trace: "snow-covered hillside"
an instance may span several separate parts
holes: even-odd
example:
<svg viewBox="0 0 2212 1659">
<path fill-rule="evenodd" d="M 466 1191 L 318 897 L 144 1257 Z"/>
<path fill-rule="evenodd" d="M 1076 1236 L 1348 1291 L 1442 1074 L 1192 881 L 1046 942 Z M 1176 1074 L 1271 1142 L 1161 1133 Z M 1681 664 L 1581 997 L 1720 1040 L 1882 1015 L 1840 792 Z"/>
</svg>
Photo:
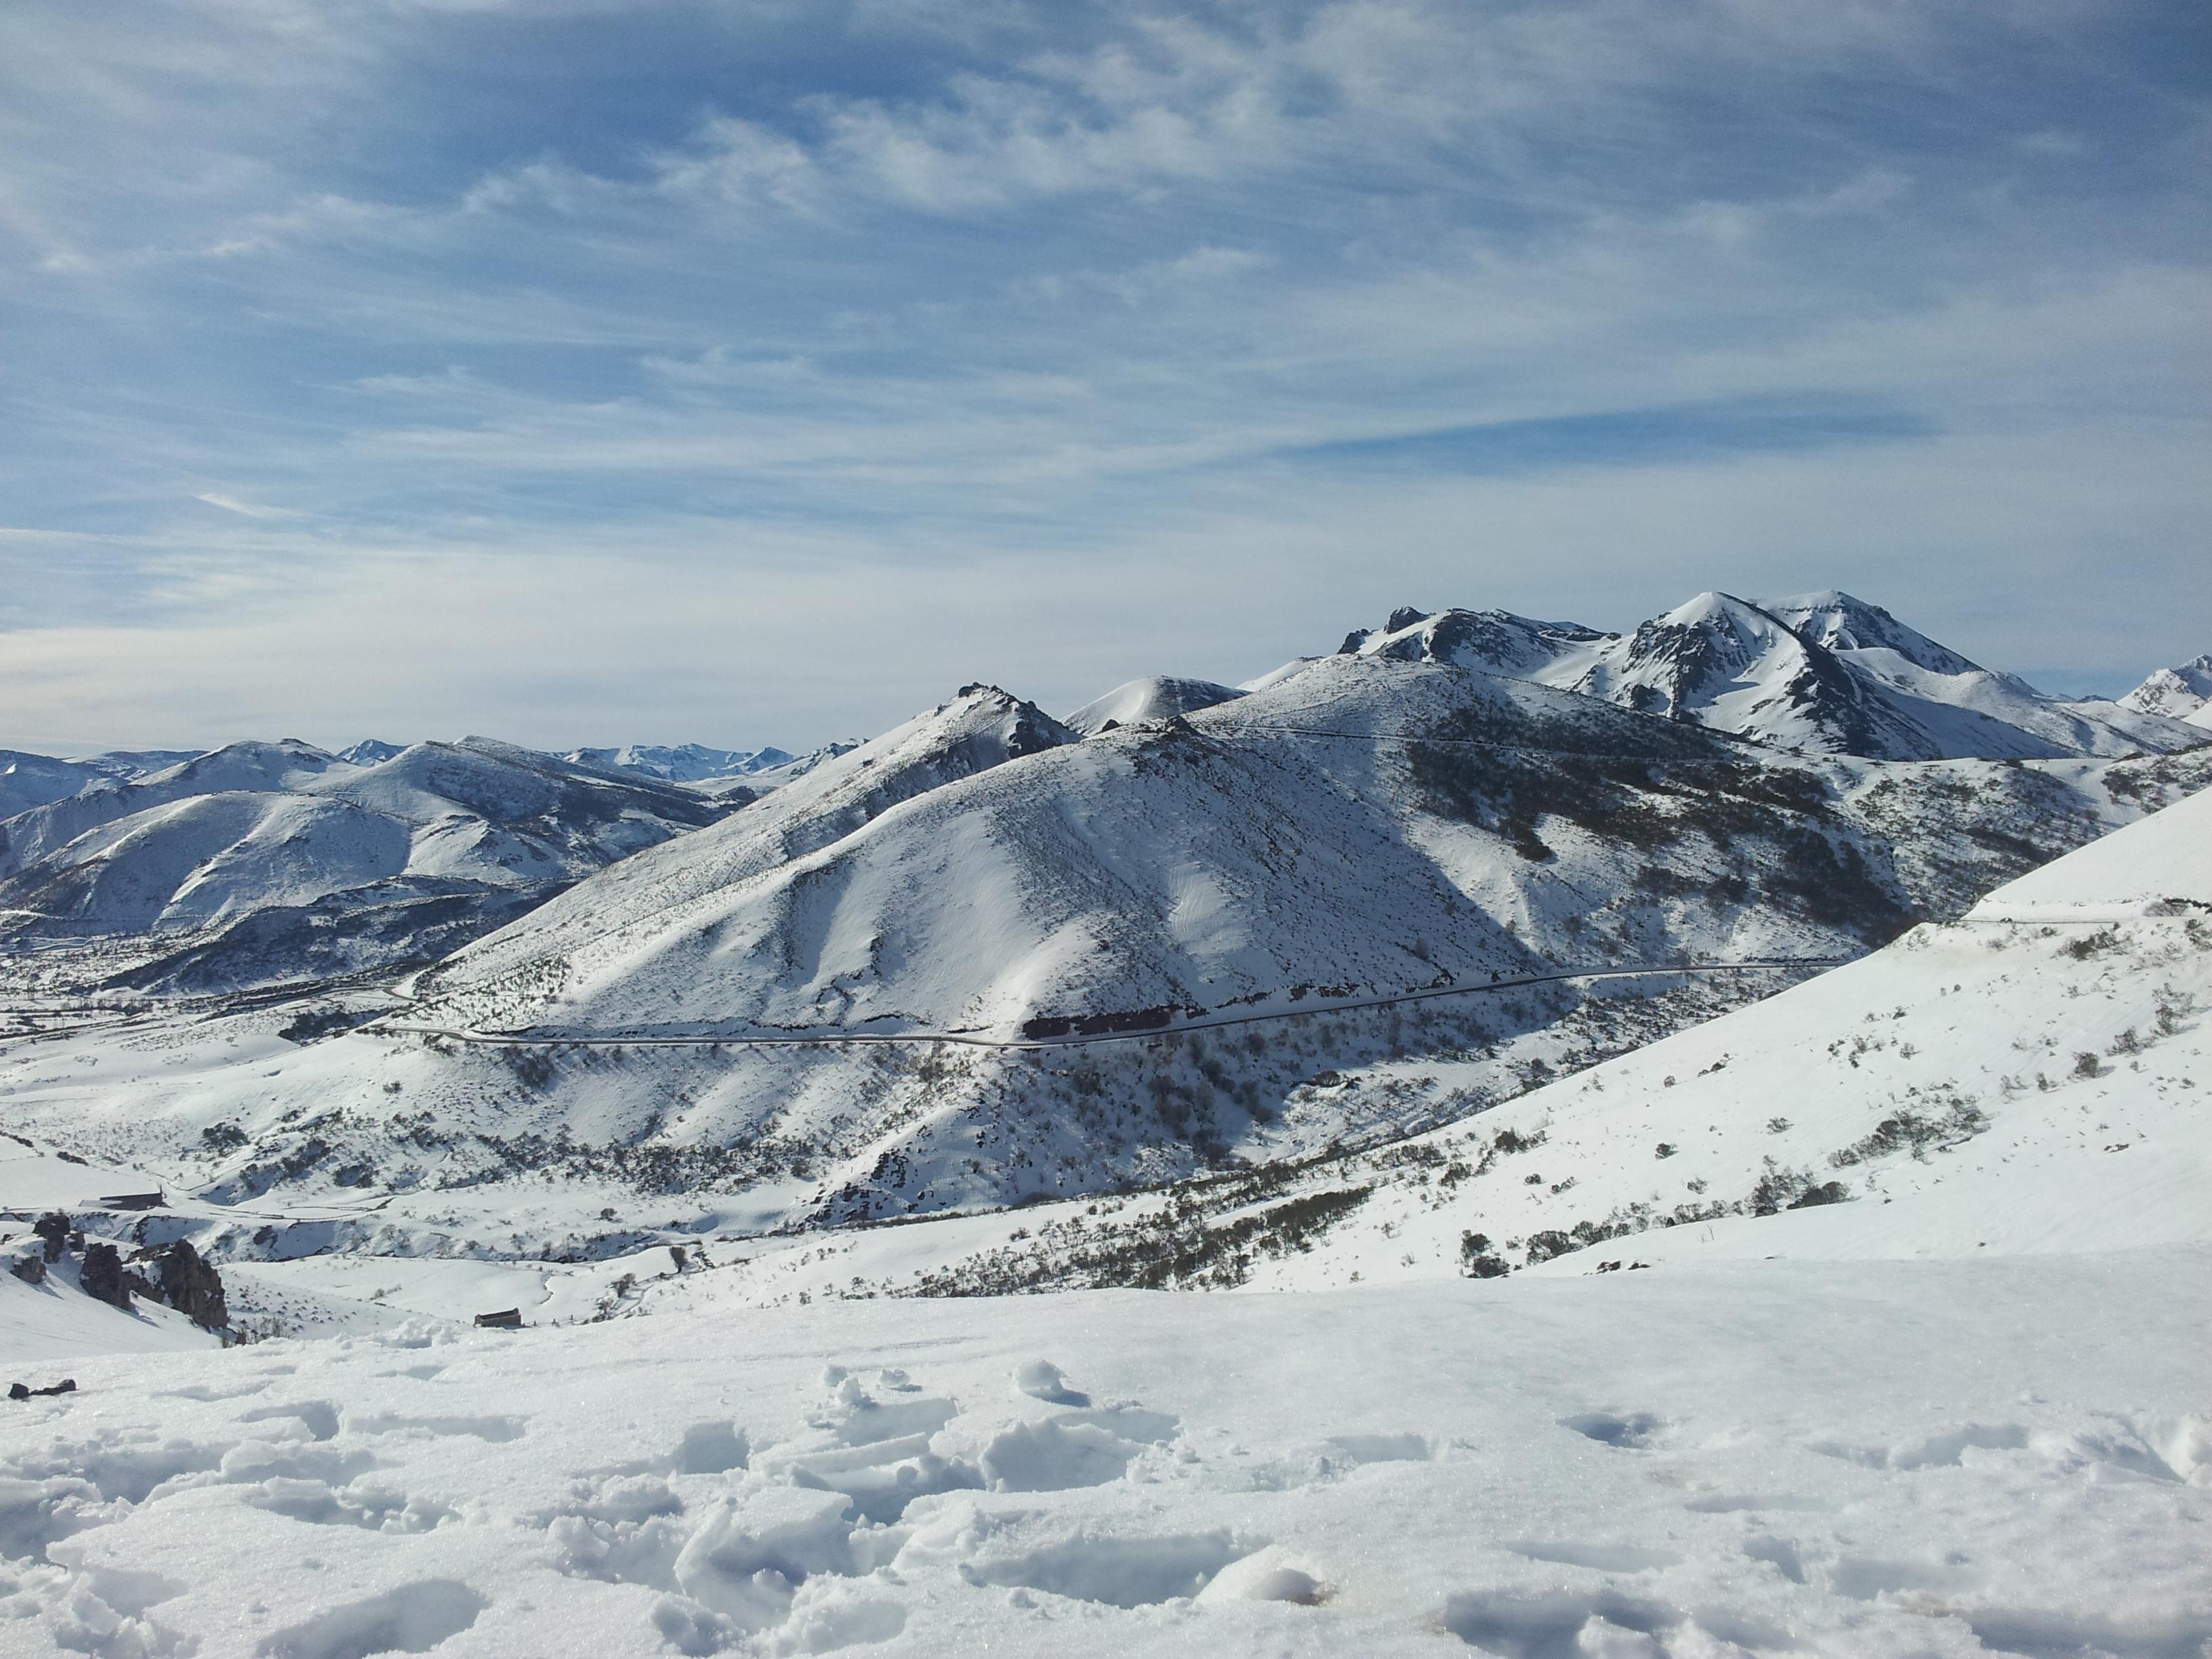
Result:
<svg viewBox="0 0 2212 1659">
<path fill-rule="evenodd" d="M 343 776 L 355 769 L 314 746 L 289 739 L 280 743 L 240 742 L 192 758 L 118 787 L 95 788 L 25 811 L 0 823 L 0 877 L 22 871 L 92 830 L 149 808 L 204 795 L 228 792 L 262 793 L 289 791 L 319 780 L 336 767 Z"/>
<path fill-rule="evenodd" d="M 1334 659 L 1278 687 L 1163 724 L 1119 729 L 1071 747 L 999 692 L 972 693 L 694 836 L 619 866 L 423 977 L 424 1018 L 463 1029 L 589 1036 L 714 1037 L 929 1031 L 1007 1037 L 1125 1016 L 1161 1026 L 1207 1015 L 1267 1012 L 1294 998 L 1389 997 L 1582 959 L 1592 964 L 1848 955 L 1924 910 L 1959 907 L 2007 871 L 1991 850 L 1980 880 L 1926 883 L 1856 808 L 1855 793 L 1882 786 L 1911 793 L 1963 788 L 2008 819 L 2018 780 L 1996 769 L 1950 775 L 1796 762 L 1519 680 L 1431 664 L 1354 656 Z M 989 766 L 951 762 L 978 714 L 994 723 Z M 2078 817 L 2096 810 L 2076 794 L 2061 810 Z"/>
<path fill-rule="evenodd" d="M 818 1271 L 755 1275 L 756 1290 L 822 1294 L 855 1273 L 871 1293 L 1089 1283 L 1152 1262 L 1181 1263 L 1164 1281 L 1301 1287 L 1528 1269 L 1583 1273 L 1613 1263 L 1691 1263 L 1741 1257 L 2067 1254 L 2212 1240 L 2212 792 L 2203 793 L 1998 890 L 1955 922 L 1927 925 L 1863 960 L 1431 1134 L 1291 1173 L 1236 1182 L 1084 1224 L 1066 1211 L 1025 1214 L 1020 1231 L 980 1224 L 946 1249 L 912 1238 L 838 1249 Z M 1295 1250 L 1268 1249 L 1279 1230 L 1252 1223 L 1302 1207 L 1321 1224 Z"/>
<path fill-rule="evenodd" d="M 1620 636 L 1574 624 L 1538 622 L 1500 611 L 1395 612 L 1382 630 L 1356 630 L 1344 643 L 1343 653 L 1476 666 L 1591 695 L 1627 708 L 1789 748 L 1884 759 L 2038 758 L 2177 752 L 2204 741 L 2196 732 L 2140 704 L 2076 703 L 2045 696 L 2014 677 L 1990 672 L 1899 622 L 1885 610 L 1832 590 L 1761 603 L 1708 592 Z"/>
</svg>

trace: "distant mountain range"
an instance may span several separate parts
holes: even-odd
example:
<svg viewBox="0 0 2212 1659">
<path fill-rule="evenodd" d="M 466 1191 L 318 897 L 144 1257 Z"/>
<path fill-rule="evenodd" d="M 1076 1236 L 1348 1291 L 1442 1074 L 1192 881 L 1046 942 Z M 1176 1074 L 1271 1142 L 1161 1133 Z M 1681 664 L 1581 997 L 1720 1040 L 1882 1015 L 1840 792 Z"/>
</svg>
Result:
<svg viewBox="0 0 2212 1659">
<path fill-rule="evenodd" d="M 692 1028 L 1007 1025 L 1268 996 L 1295 982 L 1395 986 L 1564 951 L 1547 891 L 1569 880 L 1589 914 L 1607 914 L 1630 886 L 1739 880 L 1751 896 L 1705 915 L 1678 896 L 1640 921 L 1650 948 L 1717 948 L 1757 937 L 1836 951 L 2080 840 L 2118 807 L 2091 774 L 2047 774 L 2032 787 L 1978 773 L 1967 847 L 1935 845 L 1921 825 L 1872 810 L 1874 772 L 1828 770 L 1779 782 L 1797 818 L 1736 835 L 1749 806 L 1680 783 L 1696 768 L 1771 773 L 1779 755 L 1877 763 L 2067 762 L 2177 754 L 2212 743 L 2212 658 L 2160 672 L 2120 702 L 2067 702 L 1979 665 L 1858 599 L 1827 592 L 1760 603 L 1708 592 L 1625 634 L 1493 611 L 1409 609 L 1242 687 L 1164 675 L 1133 680 L 1058 720 L 1009 692 L 979 685 L 873 743 L 836 743 L 807 754 L 636 744 L 550 756 L 481 738 L 406 746 L 367 738 L 335 755 L 297 740 L 238 743 L 206 754 L 0 755 L 0 939 L 106 940 L 99 975 L 115 984 L 173 992 L 304 983 L 431 962 L 511 921 L 520 924 L 428 976 L 472 1019 L 542 1021 L 512 994 L 519 963 L 540 988 L 557 962 L 567 1019 Z M 1795 868 L 1862 907 L 1813 926 L 1759 883 Z M 1644 842 L 1674 842 L 1705 814 L 1720 839 L 1680 871 Z M 1529 732 L 1568 751 L 1540 778 L 1521 763 Z M 1929 780 L 1902 773 L 1886 787 L 1939 818 Z M 1068 757 L 980 782 L 977 775 L 1063 750 Z M 934 827 L 910 846 L 879 817 Z"/>
<path fill-rule="evenodd" d="M 214 990 L 356 973 L 423 960 L 509 918 L 605 864 L 718 817 L 731 807 L 673 786 L 586 767 L 481 738 L 415 745 L 369 764 L 356 764 L 300 742 L 236 744 L 143 777 L 50 802 L 0 823 L 0 941 L 139 935 L 148 948 L 115 975 L 118 984 L 168 990 Z"/>
<path fill-rule="evenodd" d="M 91 789 L 132 781 L 192 758 L 194 751 L 115 751 L 74 760 L 0 749 L 0 819 Z"/>
</svg>

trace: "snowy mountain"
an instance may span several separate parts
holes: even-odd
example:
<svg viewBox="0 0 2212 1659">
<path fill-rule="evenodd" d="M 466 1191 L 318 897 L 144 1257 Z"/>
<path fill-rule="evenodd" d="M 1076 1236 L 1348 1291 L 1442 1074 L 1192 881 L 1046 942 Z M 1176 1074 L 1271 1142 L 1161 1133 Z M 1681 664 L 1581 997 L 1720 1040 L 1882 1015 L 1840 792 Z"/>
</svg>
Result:
<svg viewBox="0 0 2212 1659">
<path fill-rule="evenodd" d="M 586 1256 L 611 1249 L 598 1212 L 661 1192 L 704 1226 L 757 1228 L 1032 1200 L 1393 1139 L 1525 1091 L 1532 1081 L 1654 1040 L 1883 939 L 1921 915 L 1958 915 L 1995 883 L 2208 780 L 2199 758 L 2042 766 L 1804 759 L 1478 670 L 1354 657 L 1330 659 L 1268 692 L 1085 741 L 1008 694 L 981 686 L 710 826 L 619 862 L 416 978 L 404 1011 L 364 998 L 346 1005 L 368 1028 L 295 1051 L 275 1039 L 295 1017 L 270 1015 L 234 1050 L 195 1037 L 206 1064 L 167 1071 L 158 1123 L 112 1117 L 140 1062 L 116 1060 L 88 1097 L 64 1044 L 14 1081 L 16 1121 L 88 1158 L 134 1147 L 226 1205 L 253 1194 L 380 1194 L 371 1235 L 448 1251 L 481 1207 L 491 1234 Z"/>
<path fill-rule="evenodd" d="M 926 1030 L 1013 1036 L 1039 1019 L 1269 1006 L 1297 985 L 1334 982 L 1374 996 L 1522 967 L 1601 913 L 1626 928 L 1613 948 L 1664 957 L 1686 948 L 1834 955 L 1907 915 L 1903 890 L 1863 860 L 1871 843 L 1817 775 L 1766 768 L 1741 746 L 1519 681 L 1428 665 L 1352 658 L 1158 728 L 1124 728 L 1067 748 L 1065 732 L 996 691 L 969 695 L 693 837 L 625 866 L 438 969 L 417 989 L 461 1025 L 662 1035 Z M 1802 855 L 1822 872 L 1818 902 L 1794 900 L 1787 876 L 1767 903 L 1723 884 L 1698 815 L 1709 803 L 1733 824 L 1729 867 L 1756 887 Z M 1613 772 L 1559 787 L 1549 763 L 1516 763 L 1515 742 L 1607 756 Z M 993 722 L 988 765 L 938 761 L 981 714 Z M 843 791 L 888 769 L 896 781 L 854 811 Z M 1656 864 L 1681 868 L 1678 884 L 1636 875 Z"/>
<path fill-rule="evenodd" d="M 1086 737 L 1112 727 L 1157 721 L 1210 708 L 1244 694 L 1240 690 L 1201 680 L 1157 676 L 1127 682 L 1065 717 L 1063 726 Z"/>
<path fill-rule="evenodd" d="M 2212 727 L 2212 652 L 2185 664 L 2156 671 L 2132 691 L 2118 700 L 2121 706 L 2145 714 L 2179 720 L 2195 726 Z"/>
<path fill-rule="evenodd" d="M 468 994 L 471 1006 L 505 999 L 507 986 L 540 988 L 580 970 L 586 961 L 624 962 L 670 951 L 689 957 L 698 946 L 691 937 L 729 898 L 757 878 L 793 871 L 805 857 L 845 839 L 894 808 L 952 782 L 1079 739 L 1042 710 L 997 688 L 978 684 L 872 742 L 825 759 L 703 833 L 623 863 L 606 885 L 583 889 L 535 912 L 526 928 L 505 931 L 443 964 L 417 981 L 417 995 L 441 1000 Z M 659 974 L 640 963 L 637 994 L 650 999 L 663 988 Z M 956 903 L 973 896 L 948 892 L 942 898 Z M 795 953 L 808 947 L 796 943 L 774 948 Z"/>
<path fill-rule="evenodd" d="M 240 745 L 137 783 L 43 807 L 1 826 L 20 862 L 0 884 L 0 908 L 14 937 L 147 933 L 148 963 L 132 967 L 122 983 L 203 989 L 347 972 L 434 956 L 609 862 L 719 817 L 719 806 L 672 787 L 580 768 L 486 738 L 417 744 L 373 766 L 356 767 L 296 746 Z M 52 842 L 88 816 L 97 821 L 58 845 Z"/>
<path fill-rule="evenodd" d="M 1894 760 L 2043 758 L 2177 752 L 2204 740 L 2179 722 L 2129 707 L 2051 699 L 2012 676 L 1990 672 L 1850 595 L 1832 591 L 1759 604 L 1709 592 L 1621 636 L 1494 611 L 1400 610 L 1380 631 L 1355 630 L 1341 653 L 1455 663 L 1530 678 L 1635 709 L 1790 749 Z"/>
<path fill-rule="evenodd" d="M 1563 683 L 1595 659 L 1598 650 L 1618 637 L 1571 623 L 1542 622 L 1502 611 L 1451 610 L 1431 615 L 1401 606 L 1379 630 L 1357 629 L 1346 637 L 1338 654 L 1358 654 L 1404 661 L 1433 661 L 1554 684 Z"/>
<path fill-rule="evenodd" d="M 796 758 L 785 751 L 770 747 L 750 751 L 733 751 L 709 748 L 694 744 L 670 746 L 629 744 L 618 748 L 577 749 L 564 757 L 572 762 L 634 773 L 672 782 L 695 782 L 723 778 L 744 777 L 786 766 Z"/>
</svg>

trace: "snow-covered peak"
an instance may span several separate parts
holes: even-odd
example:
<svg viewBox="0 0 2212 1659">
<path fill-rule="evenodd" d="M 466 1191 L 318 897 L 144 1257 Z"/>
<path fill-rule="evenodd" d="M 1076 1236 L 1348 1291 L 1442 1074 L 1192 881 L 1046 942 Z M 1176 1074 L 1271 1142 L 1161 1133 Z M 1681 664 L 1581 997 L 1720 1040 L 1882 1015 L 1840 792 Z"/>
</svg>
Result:
<svg viewBox="0 0 2212 1659">
<path fill-rule="evenodd" d="M 1154 676 L 1129 681 L 1066 716 L 1061 724 L 1086 737 L 1110 728 L 1161 720 L 1210 708 L 1247 694 L 1242 690 L 1203 680 L 1164 676 Z"/>
<path fill-rule="evenodd" d="M 1929 672 L 1949 676 L 1981 672 L 1978 665 L 1899 621 L 1891 612 L 1837 589 L 1761 602 L 1761 610 L 1783 621 L 1807 640 L 1835 652 L 1887 651 Z"/>
<path fill-rule="evenodd" d="M 556 963 L 576 980 L 599 975 L 616 981 L 635 969 L 655 995 L 668 982 L 647 960 L 709 934 L 750 882 L 843 840 L 902 804 L 956 781 L 1036 754 L 1080 742 L 1080 736 L 1035 706 L 992 684 L 964 685 L 952 698 L 872 741 L 830 757 L 708 829 L 641 854 L 572 889 L 507 928 L 477 941 L 424 976 L 419 988 L 425 995 L 460 994 L 473 1010 L 507 1000 L 521 984 L 539 994 L 544 970 Z M 683 971 L 699 976 L 699 964 L 690 962 Z"/>
<path fill-rule="evenodd" d="M 1782 619 L 1735 596 L 1709 591 L 1638 627 L 1632 635 L 1608 643 L 1572 686 L 1640 712 L 1705 725 L 1797 748 L 1885 753 L 1865 746 L 1859 690 L 1826 653 L 1808 645 Z"/>
<path fill-rule="evenodd" d="M 337 758 L 353 765 L 366 767 L 378 764 L 401 753 L 405 746 L 373 738 L 365 738 L 337 752 Z"/>
<path fill-rule="evenodd" d="M 2206 710 L 2212 708 L 2212 652 L 2185 663 L 2154 672 L 2136 688 L 2118 700 L 2120 706 L 2140 712 L 2212 726 L 2212 718 L 2206 718 Z"/>
<path fill-rule="evenodd" d="M 1439 662 L 1521 678 L 1553 678 L 1563 664 L 1586 662 L 1593 649 L 1613 636 L 1577 623 L 1540 620 L 1496 609 L 1477 611 L 1455 608 L 1432 613 L 1401 606 L 1379 630 L 1359 629 L 1348 635 L 1339 653 L 1407 661 Z"/>
<path fill-rule="evenodd" d="M 1270 672 L 1239 684 L 1237 689 L 1243 693 L 1255 693 L 1267 690 L 1286 683 L 1326 659 L 1316 656 L 1303 656 L 1295 658 Z"/>
<path fill-rule="evenodd" d="M 715 779 L 745 776 L 789 765 L 796 757 L 779 748 L 765 747 L 752 750 L 728 750 L 693 744 L 670 745 L 630 744 L 614 748 L 581 748 L 569 751 L 564 757 L 574 763 L 617 769 L 676 782 L 696 782 Z"/>
<path fill-rule="evenodd" d="M 286 738 L 275 743 L 251 740 L 234 743 L 149 775 L 143 781 L 147 786 L 168 790 L 174 795 L 211 793 L 219 790 L 263 790 L 295 788 L 346 763 L 329 752 L 297 739 Z"/>
</svg>

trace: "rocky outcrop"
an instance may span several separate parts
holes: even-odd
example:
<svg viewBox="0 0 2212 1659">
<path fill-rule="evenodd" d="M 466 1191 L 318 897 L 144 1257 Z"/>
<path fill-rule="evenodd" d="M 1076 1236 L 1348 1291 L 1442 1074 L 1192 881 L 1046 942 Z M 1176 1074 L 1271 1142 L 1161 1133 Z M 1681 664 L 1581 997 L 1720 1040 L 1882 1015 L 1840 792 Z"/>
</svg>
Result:
<svg viewBox="0 0 2212 1659">
<path fill-rule="evenodd" d="M 126 1311 L 130 1310 L 131 1291 L 126 1281 L 120 1255 L 114 1245 L 103 1242 L 92 1242 L 84 1248 L 80 1273 L 80 1286 L 87 1295 Z"/>
</svg>

